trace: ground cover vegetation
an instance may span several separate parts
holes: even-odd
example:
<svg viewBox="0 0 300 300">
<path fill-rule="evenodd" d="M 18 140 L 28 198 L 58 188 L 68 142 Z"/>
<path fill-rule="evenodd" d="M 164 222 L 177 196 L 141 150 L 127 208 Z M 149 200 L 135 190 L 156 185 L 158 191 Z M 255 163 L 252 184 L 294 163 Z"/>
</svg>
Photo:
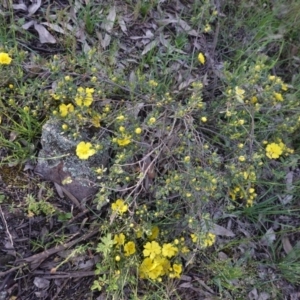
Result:
<svg viewBox="0 0 300 300">
<path fill-rule="evenodd" d="M 300 4 L 297 0 L 281 1 L 196 1 L 115 1 L 18 1 L 4 1 L 0 8 L 0 168 L 1 240 L 0 295 L 12 299 L 69 299 L 70 295 L 79 299 L 299 299 L 300 266 L 299 207 L 300 59 Z M 78 210 L 68 198 L 62 199 L 51 182 L 42 181 L 33 171 L 40 147 L 39 142 L 43 124 L 51 118 L 61 125 L 61 134 L 75 141 L 77 145 L 72 154 L 85 161 L 104 149 L 101 139 L 91 134 L 103 129 L 109 136 L 110 152 L 109 166 L 99 165 L 94 168 L 99 192 L 85 203 L 84 210 Z M 82 141 L 80 131 L 89 129 L 91 138 Z"/>
</svg>

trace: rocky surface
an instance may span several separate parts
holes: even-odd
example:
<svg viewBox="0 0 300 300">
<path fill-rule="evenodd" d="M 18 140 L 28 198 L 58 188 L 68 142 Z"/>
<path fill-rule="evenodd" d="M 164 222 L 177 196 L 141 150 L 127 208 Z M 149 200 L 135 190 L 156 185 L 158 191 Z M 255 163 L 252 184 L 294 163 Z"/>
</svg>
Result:
<svg viewBox="0 0 300 300">
<path fill-rule="evenodd" d="M 72 133 L 64 132 L 61 127 L 62 123 L 61 121 L 53 118 L 47 121 L 43 127 L 41 141 L 42 148 L 38 156 L 38 161 L 35 172 L 45 179 L 56 183 L 62 186 L 80 201 L 87 197 L 94 195 L 98 189 L 97 179 L 93 169 L 101 167 L 107 167 L 109 159 L 109 149 L 110 145 L 108 136 L 99 130 L 96 134 L 92 135 L 89 131 L 82 130 L 79 136 L 75 140 Z M 91 138 L 102 145 L 103 149 L 86 160 L 79 159 L 76 155 L 76 146 L 81 141 L 91 141 Z"/>
</svg>

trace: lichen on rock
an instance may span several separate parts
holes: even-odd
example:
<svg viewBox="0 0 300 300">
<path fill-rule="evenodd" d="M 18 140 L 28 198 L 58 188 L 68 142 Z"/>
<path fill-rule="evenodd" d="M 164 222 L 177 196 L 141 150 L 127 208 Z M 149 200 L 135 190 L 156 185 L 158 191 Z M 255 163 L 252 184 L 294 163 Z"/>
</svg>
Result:
<svg viewBox="0 0 300 300">
<path fill-rule="evenodd" d="M 110 142 L 109 136 L 100 129 L 96 133 L 92 134 L 89 130 L 82 130 L 75 140 L 73 134 L 62 131 L 62 121 L 52 118 L 43 125 L 41 141 L 42 148 L 39 153 L 38 158 L 38 162 L 35 170 L 42 178 L 60 184 L 79 200 L 82 200 L 97 193 L 98 188 L 97 179 L 93 169 L 101 166 L 108 167 Z M 88 159 L 83 161 L 76 156 L 76 146 L 81 141 L 89 141 L 92 139 L 97 141 L 102 145 L 102 149 Z"/>
</svg>

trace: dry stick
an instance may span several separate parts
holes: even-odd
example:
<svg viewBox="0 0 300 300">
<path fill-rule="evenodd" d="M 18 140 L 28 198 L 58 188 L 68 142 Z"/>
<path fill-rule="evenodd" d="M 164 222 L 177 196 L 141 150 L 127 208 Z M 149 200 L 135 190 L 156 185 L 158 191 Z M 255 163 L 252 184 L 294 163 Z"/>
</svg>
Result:
<svg viewBox="0 0 300 300">
<path fill-rule="evenodd" d="M 59 274 L 53 273 L 55 274 L 40 272 L 34 272 L 35 275 L 38 275 L 42 277 L 42 278 L 49 279 L 67 278 L 74 278 L 90 276 L 94 276 L 96 272 L 92 271 L 83 271 L 79 272 L 77 271 L 75 272 L 69 272 L 71 273 L 62 272 Z"/>
<path fill-rule="evenodd" d="M 6 220 L 4 216 L 4 213 L 3 213 L 1 205 L 0 204 L 0 209 L 2 221 L 5 226 L 6 230 L 6 232 L 10 241 L 12 247 L 14 248 L 13 240 L 8 228 L 8 226 Z"/>
<path fill-rule="evenodd" d="M 23 263 L 19 266 L 14 267 L 9 270 L 4 272 L 0 272 L 0 277 L 14 271 L 15 270 L 23 267 L 27 265 L 29 264 L 27 263 L 38 264 L 38 266 L 41 262 L 50 256 L 56 253 L 64 250 L 73 246 L 78 243 L 87 239 L 99 232 L 99 229 L 95 229 L 88 232 L 79 238 L 75 240 L 59 246 L 56 246 L 50 249 L 44 251 L 38 254 L 22 259 L 17 260 L 15 263 Z"/>
<path fill-rule="evenodd" d="M 43 260 L 54 254 L 58 252 L 66 249 L 71 247 L 76 244 L 81 242 L 82 241 L 87 239 L 96 234 L 99 230 L 100 229 L 95 229 L 89 232 L 88 232 L 79 238 L 75 240 L 59 246 L 56 246 L 48 250 L 46 250 L 38 254 L 22 259 L 16 261 L 16 263 L 20 262 L 24 262 L 31 263 L 35 262 L 36 263 L 40 261 L 38 260 Z"/>
</svg>

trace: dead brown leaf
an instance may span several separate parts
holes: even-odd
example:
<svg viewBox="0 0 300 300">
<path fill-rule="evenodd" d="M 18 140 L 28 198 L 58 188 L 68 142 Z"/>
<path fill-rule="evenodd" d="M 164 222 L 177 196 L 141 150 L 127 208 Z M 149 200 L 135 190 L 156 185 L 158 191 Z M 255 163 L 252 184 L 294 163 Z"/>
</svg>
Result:
<svg viewBox="0 0 300 300">
<path fill-rule="evenodd" d="M 14 4 L 12 5 L 13 9 L 18 10 L 27 11 L 27 7 L 22 0 L 21 2 L 18 3 L 20 4 Z"/>
<path fill-rule="evenodd" d="M 293 249 L 293 248 L 288 237 L 282 237 L 282 240 L 283 248 L 286 254 L 289 254 Z"/>
<path fill-rule="evenodd" d="M 122 31 L 123 31 L 123 33 L 127 35 L 127 29 L 124 19 L 121 17 L 119 17 L 118 20 L 118 22 Z"/>
<path fill-rule="evenodd" d="M 112 33 L 111 32 L 113 28 L 116 16 L 116 10 L 115 6 L 112 6 L 109 11 L 109 13 L 107 17 L 102 26 L 102 28 L 108 32 L 108 33 Z"/>
<path fill-rule="evenodd" d="M 154 40 L 152 41 L 145 46 L 144 50 L 143 50 L 141 55 L 144 55 L 150 51 L 158 45 L 158 41 L 156 40 Z"/>
<path fill-rule="evenodd" d="M 45 43 L 49 43 L 53 44 L 56 43 L 56 40 L 43 25 L 35 23 L 34 22 L 34 27 L 36 31 L 37 31 L 39 35 L 39 39 L 42 44 Z"/>
<path fill-rule="evenodd" d="M 211 232 L 215 234 L 215 235 L 222 236 L 233 237 L 236 235 L 230 230 L 226 229 L 226 228 L 216 224 L 213 224 L 213 229 L 212 227 Z"/>
<path fill-rule="evenodd" d="M 33 0 L 31 5 L 29 5 L 28 10 L 28 16 L 32 16 L 40 7 L 42 2 L 41 0 Z"/>
<path fill-rule="evenodd" d="M 34 282 L 33 282 L 36 287 L 40 289 L 46 289 L 48 288 L 50 284 L 50 280 L 45 279 L 40 277 L 35 277 Z"/>
</svg>

